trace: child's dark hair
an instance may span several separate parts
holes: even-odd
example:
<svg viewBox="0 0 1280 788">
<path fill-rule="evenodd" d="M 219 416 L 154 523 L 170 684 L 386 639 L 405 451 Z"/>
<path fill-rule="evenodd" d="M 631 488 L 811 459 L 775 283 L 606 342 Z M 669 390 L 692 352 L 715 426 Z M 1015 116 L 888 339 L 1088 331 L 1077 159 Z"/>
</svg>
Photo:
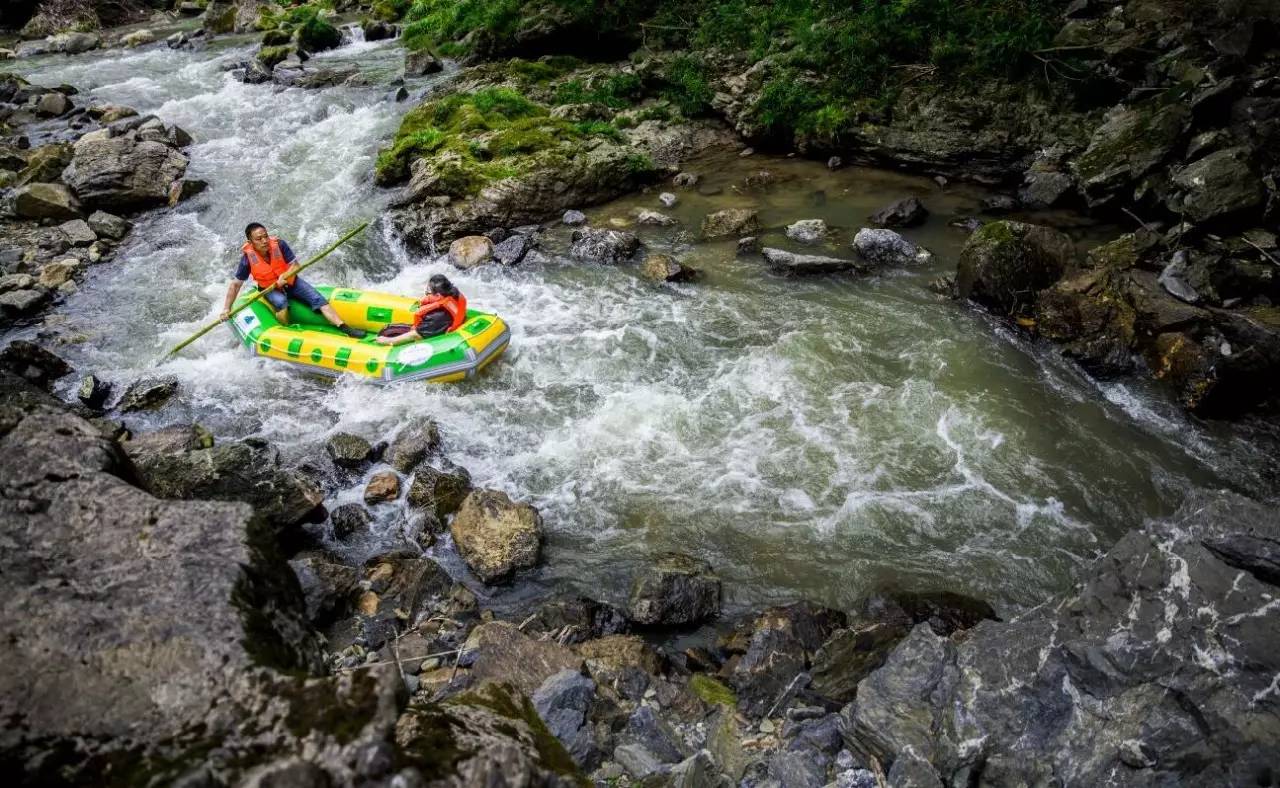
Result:
<svg viewBox="0 0 1280 788">
<path fill-rule="evenodd" d="M 448 278 L 441 274 L 437 274 L 430 277 L 428 284 L 429 290 L 433 293 L 446 296 L 455 297 L 459 295 L 458 291 Z"/>
</svg>

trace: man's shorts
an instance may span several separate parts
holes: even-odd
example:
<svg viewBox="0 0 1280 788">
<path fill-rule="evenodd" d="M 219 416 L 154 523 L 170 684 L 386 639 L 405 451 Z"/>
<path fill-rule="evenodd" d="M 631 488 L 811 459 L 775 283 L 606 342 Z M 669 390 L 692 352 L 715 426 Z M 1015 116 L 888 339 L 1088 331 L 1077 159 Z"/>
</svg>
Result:
<svg viewBox="0 0 1280 788">
<path fill-rule="evenodd" d="M 312 286 L 300 277 L 296 277 L 292 285 L 287 287 L 283 293 L 278 289 L 270 292 L 264 297 L 270 304 L 274 310 L 278 312 L 286 308 L 289 299 L 293 299 L 302 303 L 315 311 L 328 304 L 327 299 Z"/>
</svg>

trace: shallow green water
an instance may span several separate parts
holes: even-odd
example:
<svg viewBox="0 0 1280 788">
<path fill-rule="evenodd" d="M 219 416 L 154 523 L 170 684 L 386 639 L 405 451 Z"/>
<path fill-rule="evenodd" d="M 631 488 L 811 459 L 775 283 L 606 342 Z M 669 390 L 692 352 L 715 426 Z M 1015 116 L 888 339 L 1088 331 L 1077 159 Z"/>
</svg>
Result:
<svg viewBox="0 0 1280 788">
<path fill-rule="evenodd" d="M 382 225 L 317 268 L 312 280 L 415 294 L 432 273 L 448 272 L 476 307 L 499 311 L 513 326 L 512 350 L 487 376 L 458 386 L 379 388 L 353 379 L 331 384 L 252 359 L 220 332 L 160 368 L 182 379 L 181 402 L 138 427 L 194 418 L 224 437 L 258 435 L 279 443 L 293 461 L 324 465 L 322 441 L 339 429 L 384 439 L 412 418 L 437 418 L 451 454 L 481 482 L 538 504 L 550 532 L 547 560 L 535 583 L 619 601 L 632 569 L 657 551 L 677 549 L 706 557 L 722 573 L 733 606 L 801 596 L 845 606 L 879 583 L 973 592 L 1009 610 L 1039 602 L 1068 584 L 1074 569 L 1145 518 L 1170 512 L 1189 488 L 1235 488 L 1254 495 L 1274 494 L 1275 457 L 1244 428 L 1190 423 L 1158 393 L 1132 382 L 1099 385 L 992 319 L 928 293 L 927 282 L 953 268 L 964 234 L 946 222 L 973 212 L 982 193 L 959 187 L 943 191 L 930 180 L 852 167 L 831 173 L 818 163 L 726 154 L 689 164 L 718 195 L 679 190 L 678 228 L 637 228 L 651 249 L 673 253 L 706 273 L 696 285 L 656 286 L 640 279 L 635 265 L 585 266 L 563 258 L 567 229 L 549 232 L 547 259 L 513 269 L 485 268 L 463 273 L 405 252 Z M 383 98 L 400 62 L 396 44 L 356 44 L 322 58 L 358 62 L 375 85 L 314 92 L 237 84 L 220 67 L 252 52 L 246 40 L 232 41 L 195 54 L 158 48 L 39 61 L 27 72 L 38 83 L 70 82 L 181 125 L 196 137 L 190 176 L 209 180 L 211 188 L 191 203 L 143 218 L 117 262 L 96 268 L 54 333 L 86 340 L 59 349 L 75 364 L 123 383 L 146 371 L 161 352 L 216 314 L 247 221 L 264 221 L 303 254 L 319 249 L 358 220 L 378 218 L 387 196 L 371 186 L 372 159 L 407 107 Z M 690 243 L 705 212 L 743 204 L 760 208 L 767 243 L 787 245 L 780 228 L 799 218 L 823 218 L 838 231 L 826 253 L 849 254 L 850 237 L 874 209 L 907 194 L 919 195 L 934 214 L 925 226 L 905 233 L 936 251 L 935 263 L 858 278 L 783 279 L 767 273 L 759 259 L 734 257 L 733 245 Z M 380 506 L 377 540 L 353 550 L 353 559 L 402 540 L 404 510 Z M 656 190 L 588 211 L 598 225 L 658 206 Z M 765 168 L 778 178 L 765 192 L 744 190 L 745 177 Z M 359 499 L 356 479 L 329 503 Z M 434 549 L 454 569 L 447 543 Z M 537 593 L 526 584 L 504 594 Z"/>
</svg>

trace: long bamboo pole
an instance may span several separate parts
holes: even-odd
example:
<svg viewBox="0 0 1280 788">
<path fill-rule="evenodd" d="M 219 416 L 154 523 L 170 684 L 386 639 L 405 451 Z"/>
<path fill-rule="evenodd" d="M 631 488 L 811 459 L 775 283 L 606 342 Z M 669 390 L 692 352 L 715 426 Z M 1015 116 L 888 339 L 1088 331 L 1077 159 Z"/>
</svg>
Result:
<svg viewBox="0 0 1280 788">
<path fill-rule="evenodd" d="M 366 221 L 340 238 L 327 248 L 306 262 L 299 266 L 288 276 L 292 277 L 318 262 L 346 242 L 362 231 L 369 225 Z M 165 357 L 175 354 L 224 322 L 220 319 L 203 327 L 193 335 L 167 352 Z M 228 319 L 265 296 L 270 292 L 278 288 L 276 283 L 260 291 L 230 312 Z"/>
</svg>

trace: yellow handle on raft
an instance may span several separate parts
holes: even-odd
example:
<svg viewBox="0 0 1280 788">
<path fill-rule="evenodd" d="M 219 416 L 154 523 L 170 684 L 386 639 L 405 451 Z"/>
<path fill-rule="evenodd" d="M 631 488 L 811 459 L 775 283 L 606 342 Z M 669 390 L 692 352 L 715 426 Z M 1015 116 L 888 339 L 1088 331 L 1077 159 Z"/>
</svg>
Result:
<svg viewBox="0 0 1280 788">
<path fill-rule="evenodd" d="M 323 258 L 362 231 L 367 228 L 369 222 L 365 222 L 350 231 L 324 250 L 295 269 L 292 275 L 297 275 Z M 165 358 L 178 352 L 221 324 L 223 320 L 219 319 L 203 327 L 193 335 L 170 350 L 165 354 Z M 265 296 L 278 287 L 275 283 L 262 290 L 234 309 L 229 314 L 228 319 Z"/>
</svg>

